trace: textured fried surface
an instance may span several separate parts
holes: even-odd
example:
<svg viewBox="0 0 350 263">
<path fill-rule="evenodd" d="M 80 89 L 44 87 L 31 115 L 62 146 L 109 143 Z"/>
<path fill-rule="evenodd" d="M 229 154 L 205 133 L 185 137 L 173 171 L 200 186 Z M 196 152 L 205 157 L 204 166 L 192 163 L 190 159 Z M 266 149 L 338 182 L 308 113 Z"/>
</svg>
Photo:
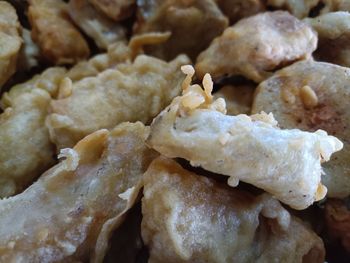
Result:
<svg viewBox="0 0 350 263">
<path fill-rule="evenodd" d="M 16 66 L 17 58 L 21 48 L 22 40 L 19 34 L 20 26 L 16 12 L 16 10 L 8 3 L 4 1 L 0 1 L 0 89 L 3 84 L 13 75 L 16 70 Z"/>
<path fill-rule="evenodd" d="M 4 197 L 12 195 L 20 191 L 34 181 L 37 177 L 54 163 L 54 145 L 50 142 L 48 130 L 45 126 L 45 119 L 48 113 L 48 108 L 51 98 L 49 93 L 53 94 L 58 87 L 58 83 L 66 71 L 60 68 L 51 68 L 29 81 L 11 88 L 10 91 L 4 94 L 1 100 L 2 107 L 4 111 L 0 116 L 0 197 Z"/>
<path fill-rule="evenodd" d="M 222 35 L 214 40 L 208 49 L 204 51 L 197 57 L 196 68 L 199 77 L 203 77 L 205 73 L 209 73 L 215 78 L 225 75 L 242 75 L 249 79 L 259 82 L 266 78 L 277 68 L 295 61 L 310 57 L 312 52 L 316 49 L 317 40 L 317 36 L 310 26 L 300 21 L 286 12 L 280 11 L 263 13 L 247 18 L 241 20 L 233 26 L 226 29 Z"/>
<path fill-rule="evenodd" d="M 171 99 L 180 93 L 180 84 L 183 79 L 182 75 L 179 70 L 180 66 L 189 62 L 187 56 L 181 56 L 169 63 L 147 56 L 142 55 L 137 57 L 132 64 L 128 63 L 118 65 L 116 69 L 110 69 L 106 70 L 94 77 L 85 78 L 80 81 L 74 83 L 70 86 L 60 90 L 61 94 L 60 99 L 52 101 L 51 106 L 53 112 L 49 117 L 47 123 L 50 130 L 51 139 L 55 142 L 59 149 L 72 146 L 80 139 L 94 131 L 103 128 L 111 128 L 123 121 L 141 121 L 145 123 L 149 122 L 155 116 L 171 101 Z"/>
<path fill-rule="evenodd" d="M 70 21 L 67 8 L 67 4 L 60 0 L 30 0 L 29 3 L 30 3 L 28 11 L 29 20 L 32 27 L 32 38 L 38 45 L 40 47 L 41 53 L 49 62 L 56 64 L 73 64 L 89 56 L 90 51 L 87 43 L 81 34 Z"/>
<path fill-rule="evenodd" d="M 154 155 L 143 143 L 148 131 L 141 123 L 131 124 L 122 124 L 112 131 L 100 130 L 88 136 L 82 140 L 72 149 L 65 149 L 60 156 L 67 158 L 43 174 L 39 180 L 22 193 L 14 197 L 0 201 L 0 231 L 1 235 L 0 246 L 0 259 L 4 262 L 74 262 L 86 260 L 91 256 L 93 262 L 101 262 L 103 258 L 111 231 L 120 224 L 126 211 L 134 203 L 141 185 L 141 177 Z"/>
<path fill-rule="evenodd" d="M 322 129 L 335 136 L 344 142 L 344 149 L 333 156 L 330 162 L 324 163 L 324 170 L 326 174 L 323 177 L 323 181 L 328 189 L 328 195 L 332 197 L 344 197 L 350 194 L 350 147 L 349 142 L 350 136 L 348 124 L 350 123 L 350 116 L 348 112 L 348 102 L 350 98 L 350 90 L 348 86 L 350 79 L 350 69 L 327 63 L 308 61 L 297 63 L 278 72 L 273 76 L 260 84 L 257 89 L 252 112 L 257 113 L 261 111 L 272 112 L 279 124 L 281 128 L 297 128 L 308 131 L 314 131 L 318 129 Z M 315 92 L 319 102 L 312 108 L 306 107 L 302 99 L 301 89 L 307 85 Z"/>
<path fill-rule="evenodd" d="M 255 89 L 254 85 L 246 84 L 240 85 L 227 85 L 221 88 L 220 90 L 213 94 L 214 99 L 221 98 L 225 99 L 226 105 L 227 115 L 250 114 L 253 100 L 254 91 Z"/>
<path fill-rule="evenodd" d="M 310 12 L 312 8 L 316 7 L 320 0 L 268 0 L 267 3 L 268 6 L 271 6 L 275 8 L 282 8 L 287 10 L 296 17 L 301 18 L 307 17 Z"/>
<path fill-rule="evenodd" d="M 128 17 L 132 14 L 135 1 L 136 0 L 87 0 L 103 13 L 109 17 L 110 18 L 115 20 L 119 20 L 124 19 Z"/>
<path fill-rule="evenodd" d="M 243 1 L 239 0 L 215 0 L 222 11 L 229 18 L 231 23 L 234 23 L 243 18 L 246 17 L 250 16 L 265 10 L 265 6 L 263 2 L 260 0 L 247 0 Z"/>
<path fill-rule="evenodd" d="M 72 19 L 87 35 L 93 39 L 98 47 L 103 49 L 107 49 L 109 45 L 118 41 L 123 41 L 126 39 L 125 35 L 125 31 L 123 27 L 119 24 L 107 18 L 95 10 L 91 4 L 89 4 L 88 0 L 70 0 L 68 5 L 69 9 L 69 13 Z"/>
<path fill-rule="evenodd" d="M 22 31 L 22 35 L 23 43 L 18 59 L 17 63 L 17 67 L 19 71 L 28 71 L 34 67 L 38 66 L 38 59 L 40 55 L 39 47 L 34 43 L 31 37 L 31 33 L 32 32 L 27 29 L 23 28 Z"/>
<path fill-rule="evenodd" d="M 350 253 L 350 210 L 342 200 L 330 199 L 326 201 L 325 212 L 326 221 L 328 232 L 331 238 L 335 239 L 339 239 L 346 250 Z"/>
<path fill-rule="evenodd" d="M 228 183 L 232 186 L 236 186 L 240 180 L 254 185 L 272 194 L 278 199 L 296 209 L 304 209 L 314 202 L 323 198 L 326 193 L 326 189 L 321 182 L 321 161 L 328 161 L 333 152 L 338 151 L 342 148 L 342 143 L 336 138 L 321 130 L 314 133 L 304 132 L 296 129 L 292 130 L 280 130 L 272 115 L 262 114 L 257 114 L 250 117 L 246 115 L 230 116 L 224 114 L 223 101 L 219 99 L 213 102 L 210 93 L 210 87 L 207 75 L 203 82 L 205 88 L 205 92 L 196 84 L 184 90 L 183 95 L 174 99 L 172 103 L 155 118 L 151 126 L 151 133 L 147 141 L 148 145 L 152 147 L 167 157 L 180 157 L 190 161 L 193 166 L 200 166 L 209 171 L 230 176 Z"/>
<path fill-rule="evenodd" d="M 317 50 L 314 55 L 317 60 L 329 62 L 343 66 L 350 67 L 350 14 L 347 12 L 340 11 L 338 12 L 327 13 L 314 18 L 310 18 L 304 19 L 305 22 L 311 25 L 318 34 L 319 42 Z"/>
<path fill-rule="evenodd" d="M 182 53 L 187 53 L 193 61 L 201 51 L 208 47 L 211 41 L 217 36 L 221 34 L 228 25 L 227 19 L 212 0 L 158 0 L 154 1 L 150 0 L 139 0 L 138 5 L 139 9 L 136 33 L 153 32 L 162 32 L 167 31 L 171 32 L 171 37 L 166 43 L 145 50 L 156 56 L 167 60 L 171 59 Z"/>
<path fill-rule="evenodd" d="M 150 249 L 150 262 L 271 262 L 272 258 L 275 262 L 323 262 L 324 252 L 322 240 L 297 219 L 293 217 L 280 205 L 278 201 L 266 195 L 255 197 L 248 193 L 228 188 L 209 179 L 186 171 L 174 161 L 163 158 L 157 158 L 150 166 L 144 176 L 144 196 L 142 200 L 143 219 L 142 224 L 142 235 L 146 244 Z"/>
</svg>

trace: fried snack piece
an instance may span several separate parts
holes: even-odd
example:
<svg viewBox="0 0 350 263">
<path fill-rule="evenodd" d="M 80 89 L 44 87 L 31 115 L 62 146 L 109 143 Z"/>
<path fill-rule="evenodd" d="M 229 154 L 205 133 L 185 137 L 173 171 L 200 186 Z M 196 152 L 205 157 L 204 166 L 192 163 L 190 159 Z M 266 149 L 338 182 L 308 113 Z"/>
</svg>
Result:
<svg viewBox="0 0 350 263">
<path fill-rule="evenodd" d="M 343 66 L 350 67 L 350 14 L 346 12 L 339 11 L 325 14 L 314 18 L 310 18 L 304 19 L 305 22 L 311 25 L 318 34 L 319 42 L 317 50 L 314 54 L 315 58 L 318 60 L 329 62 Z"/>
<path fill-rule="evenodd" d="M 346 250 L 350 253 L 350 210 L 346 205 L 344 201 L 335 199 L 328 199 L 325 206 L 325 215 L 328 232 L 332 239 L 339 239 Z"/>
<path fill-rule="evenodd" d="M 72 149 L 64 149 L 59 157 L 67 158 L 42 175 L 39 180 L 32 185 L 24 192 L 8 199 L 0 200 L 0 209 L 1 213 L 0 222 L 0 232 L 2 237 L 0 241 L 0 261 L 5 262 L 78 262 L 83 262 L 91 257 L 91 262 L 102 262 L 111 232 L 120 225 L 127 210 L 132 206 L 136 199 L 141 185 L 142 175 L 155 155 L 143 144 L 149 130 L 140 123 L 132 124 L 122 124 L 112 131 L 100 130 L 88 136 L 82 140 Z"/>
<path fill-rule="evenodd" d="M 298 60 L 309 58 L 316 48 L 317 42 L 317 36 L 310 26 L 305 23 L 300 21 L 288 13 L 283 11 L 276 11 L 263 13 L 241 20 L 233 26 L 226 29 L 222 35 L 214 40 L 208 49 L 204 51 L 199 55 L 195 66 L 198 74 L 202 78 L 207 71 L 215 78 L 225 75 L 242 75 L 256 82 L 260 82 L 272 74 L 271 72 L 283 66 Z"/>
<path fill-rule="evenodd" d="M 213 94 L 214 100 L 218 98 L 223 98 L 226 103 L 226 110 L 227 115 L 250 114 L 252 105 L 255 87 L 253 85 L 245 84 L 240 85 L 227 85 L 221 88 L 220 90 Z"/>
<path fill-rule="evenodd" d="M 45 119 L 48 113 L 48 107 L 51 100 L 50 93 L 55 93 L 55 88 L 57 91 L 58 80 L 66 71 L 60 68 L 52 68 L 37 76 L 25 83 L 15 86 L 8 92 L 4 93 L 0 103 L 4 111 L 0 116 L 0 197 L 6 197 L 17 193 L 27 186 L 54 163 L 54 146 L 49 139 L 49 133 L 45 125 Z"/>
<path fill-rule="evenodd" d="M 17 58 L 21 48 L 22 40 L 19 34 L 20 26 L 16 12 L 16 10 L 8 3 L 4 1 L 0 1 L 0 89 L 3 84 L 13 75 L 16 70 L 16 66 Z"/>
<path fill-rule="evenodd" d="M 125 41 L 126 37 L 124 28 L 119 24 L 107 18 L 95 10 L 93 6 L 86 0 L 70 0 L 68 5 L 69 9 L 68 9 L 70 16 L 75 23 L 90 37 L 94 40 L 97 46 L 102 49 L 107 49 L 109 45 L 110 45 L 118 41 Z"/>
<path fill-rule="evenodd" d="M 196 175 L 185 170 L 173 160 L 160 157 L 152 162 L 144 176 L 144 196 L 142 200 L 142 209 L 143 215 L 142 226 L 142 235 L 146 244 L 150 249 L 150 262 L 271 262 L 271 258 L 276 262 L 323 262 L 325 253 L 322 240 L 299 220 L 293 217 L 281 206 L 279 202 L 266 194 L 256 197 L 246 192 L 228 188 L 210 179 Z"/>
<path fill-rule="evenodd" d="M 32 27 L 32 37 L 34 41 L 40 47 L 41 53 L 49 62 L 56 64 L 73 64 L 89 56 L 90 51 L 87 43 L 82 35 L 74 26 L 69 18 L 67 7 L 67 4 L 60 0 L 29 0 L 30 6 L 29 4 L 28 14 L 29 20 Z"/>
<path fill-rule="evenodd" d="M 230 23 L 234 23 L 243 18 L 254 15 L 260 12 L 265 11 L 265 7 L 264 3 L 260 0 L 247 0 L 243 1 L 239 0 L 215 0 L 219 7 L 226 16 L 230 19 Z"/>
<path fill-rule="evenodd" d="M 132 64 L 127 63 L 118 65 L 116 69 L 108 69 L 94 77 L 85 78 L 79 81 L 64 87 L 60 90 L 59 99 L 51 102 L 52 113 L 47 120 L 51 138 L 56 144 L 59 149 L 70 147 L 83 137 L 101 128 L 111 128 L 123 121 L 141 121 L 145 123 L 149 122 L 155 116 L 176 96 L 180 93 L 180 84 L 183 78 L 179 71 L 180 66 L 189 62 L 188 58 L 183 55 L 168 63 L 145 55 L 139 55 Z"/>
<path fill-rule="evenodd" d="M 267 5 L 271 7 L 278 8 L 282 8 L 287 10 L 293 15 L 300 19 L 308 16 L 311 10 L 319 4 L 320 0 L 267 0 Z"/>
<path fill-rule="evenodd" d="M 260 84 L 257 89 L 252 109 L 252 113 L 257 113 L 261 111 L 269 112 L 273 113 L 281 128 L 287 129 L 296 128 L 307 131 L 313 131 L 322 129 L 339 138 L 344 142 L 344 149 L 340 152 L 335 154 L 329 163 L 324 164 L 324 174 L 322 180 L 328 189 L 328 196 L 341 198 L 350 195 L 350 133 L 348 125 L 350 121 L 350 115 L 348 112 L 348 102 L 350 98 L 350 89 L 347 87 L 350 80 L 350 69 L 326 63 L 310 61 L 304 62 L 299 62 L 276 73 L 270 78 Z"/>
<path fill-rule="evenodd" d="M 34 67 L 38 66 L 38 61 L 40 54 L 39 48 L 32 40 L 31 36 L 31 32 L 27 29 L 23 28 L 22 31 L 22 35 L 23 43 L 18 59 L 17 64 L 17 68 L 21 71 L 28 71 Z"/>
<path fill-rule="evenodd" d="M 135 29 L 135 33 L 156 32 L 163 32 L 167 31 L 171 32 L 171 38 L 165 43 L 156 47 L 151 47 L 145 50 L 151 54 L 164 59 L 169 60 L 182 53 L 188 54 L 193 61 L 201 51 L 208 47 L 211 41 L 217 36 L 219 36 L 228 25 L 228 20 L 222 13 L 213 0 L 158 0 L 154 1 L 150 0 L 139 0 L 137 3 L 139 8 L 138 19 Z"/>
<path fill-rule="evenodd" d="M 326 14 L 324 13 L 339 11 L 350 11 L 350 1 L 348 0 L 322 0 L 322 2 L 325 6 L 321 11 L 321 13 Z"/>
<path fill-rule="evenodd" d="M 237 186 L 240 180 L 265 190 L 281 201 L 295 209 L 305 209 L 315 201 L 322 199 L 326 195 L 327 189 L 321 182 L 321 163 L 329 160 L 332 153 L 341 149 L 343 145 L 338 139 L 321 130 L 314 133 L 304 132 L 296 129 L 292 130 L 282 130 L 277 127 L 277 123 L 271 114 L 262 113 L 251 116 L 244 115 L 232 116 L 225 115 L 225 101 L 220 98 L 212 102 L 212 84 L 209 74 L 203 79 L 204 91 L 197 85 L 188 86 L 195 71 L 190 67 L 183 67 L 184 72 L 188 75 L 183 84 L 184 89 L 183 95 L 174 99 L 171 104 L 154 119 L 151 128 L 151 133 L 147 141 L 148 145 L 167 157 L 180 157 L 190 161 L 193 166 L 200 166 L 209 171 L 230 176 L 227 183 L 233 187 Z"/>
<path fill-rule="evenodd" d="M 103 13 L 110 18 L 117 21 L 124 19 L 130 16 L 133 12 L 134 7 L 135 3 L 135 0 L 87 0 L 94 6 Z"/>
<path fill-rule="evenodd" d="M 121 63 L 131 63 L 135 58 L 138 54 L 142 54 L 144 45 L 152 45 L 161 43 L 167 40 L 169 33 L 146 33 L 135 36 L 131 38 L 128 45 L 120 41 L 110 45 L 106 53 L 99 54 L 85 61 L 81 61 L 70 69 L 67 74 L 67 77 L 74 81 L 80 80 L 86 77 L 96 76 L 103 71 L 107 69 L 114 68 Z"/>
</svg>

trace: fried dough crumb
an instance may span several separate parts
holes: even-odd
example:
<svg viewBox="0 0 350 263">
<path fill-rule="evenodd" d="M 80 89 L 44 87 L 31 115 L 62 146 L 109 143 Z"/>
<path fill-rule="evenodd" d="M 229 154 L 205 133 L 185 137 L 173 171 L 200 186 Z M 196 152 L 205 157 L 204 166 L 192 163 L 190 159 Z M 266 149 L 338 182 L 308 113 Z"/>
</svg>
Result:
<svg viewBox="0 0 350 263">
<path fill-rule="evenodd" d="M 311 109 L 317 106 L 318 104 L 318 98 L 316 94 L 312 88 L 310 86 L 306 85 L 300 89 L 300 96 L 303 104 L 306 108 Z"/>
</svg>

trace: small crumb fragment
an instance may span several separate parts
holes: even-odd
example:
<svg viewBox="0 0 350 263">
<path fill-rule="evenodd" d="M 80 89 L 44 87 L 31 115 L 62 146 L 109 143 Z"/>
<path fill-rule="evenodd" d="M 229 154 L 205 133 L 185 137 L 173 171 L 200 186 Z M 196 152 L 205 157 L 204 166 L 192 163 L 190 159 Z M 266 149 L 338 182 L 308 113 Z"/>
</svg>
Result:
<svg viewBox="0 0 350 263">
<path fill-rule="evenodd" d="M 300 90 L 300 96 L 303 104 L 307 109 L 311 109 L 317 106 L 318 104 L 318 98 L 316 94 L 312 88 L 311 90 L 311 87 L 307 85 L 304 85 Z"/>
</svg>

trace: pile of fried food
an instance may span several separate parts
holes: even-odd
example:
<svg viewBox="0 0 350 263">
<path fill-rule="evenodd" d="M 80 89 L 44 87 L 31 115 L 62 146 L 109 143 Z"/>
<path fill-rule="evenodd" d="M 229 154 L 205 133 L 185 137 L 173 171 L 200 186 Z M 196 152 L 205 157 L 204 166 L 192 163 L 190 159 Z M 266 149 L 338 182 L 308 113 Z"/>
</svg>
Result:
<svg viewBox="0 0 350 263">
<path fill-rule="evenodd" d="M 350 0 L 39 0 L 17 1 L 0 1 L 0 198 L 0 262 L 305 262 L 349 262 L 350 253 L 350 61 Z"/>
</svg>

